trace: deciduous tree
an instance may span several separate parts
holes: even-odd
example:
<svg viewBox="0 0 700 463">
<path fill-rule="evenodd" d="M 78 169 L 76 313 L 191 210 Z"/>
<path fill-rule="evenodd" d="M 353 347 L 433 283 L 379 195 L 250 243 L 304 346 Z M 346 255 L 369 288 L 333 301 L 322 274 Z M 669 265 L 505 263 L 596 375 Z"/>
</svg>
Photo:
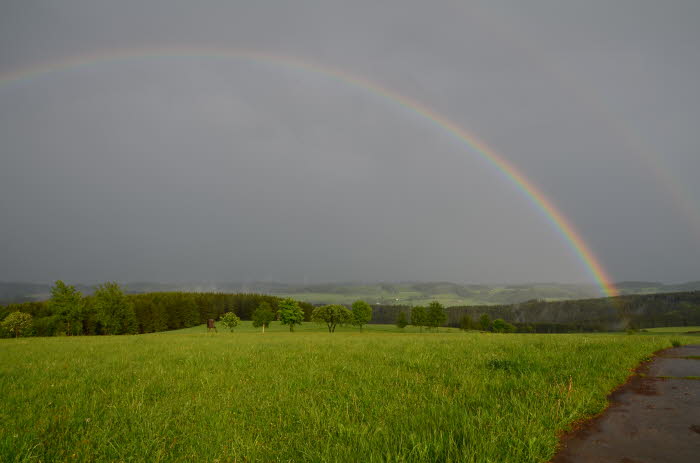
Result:
<svg viewBox="0 0 700 463">
<path fill-rule="evenodd" d="M 264 333 L 266 327 L 268 326 L 270 322 L 274 320 L 275 316 L 269 303 L 263 301 L 258 307 L 252 314 L 253 326 L 258 327 L 262 327 L 262 332 Z"/>
<path fill-rule="evenodd" d="M 301 325 L 304 319 L 304 313 L 297 302 L 291 298 L 287 298 L 278 303 L 278 313 L 281 324 L 289 326 L 290 332 L 294 332 L 294 325 Z"/>
<path fill-rule="evenodd" d="M 366 301 L 358 300 L 352 303 L 352 324 L 360 327 L 361 332 L 363 327 L 363 326 L 371 321 L 372 317 L 372 308 Z"/>
<path fill-rule="evenodd" d="M 32 327 L 32 316 L 27 313 L 16 311 L 11 313 L 2 321 L 1 325 L 3 329 L 11 333 L 16 337 L 28 334 Z"/>
<path fill-rule="evenodd" d="M 66 326 L 66 334 L 71 335 L 76 333 L 80 333 L 80 322 L 82 318 L 83 304 L 81 292 L 76 290 L 74 286 L 70 285 L 66 285 L 62 280 L 57 280 L 51 290 L 51 297 L 48 304 L 50 309 Z"/>
<path fill-rule="evenodd" d="M 446 312 L 444 306 L 437 301 L 432 301 L 428 306 L 426 312 L 426 325 L 432 328 L 436 328 L 445 324 L 447 320 Z"/>
<path fill-rule="evenodd" d="M 502 319 L 497 319 L 493 321 L 492 326 L 493 331 L 499 333 L 511 333 L 516 331 L 516 327 L 513 325 L 507 322 Z"/>
<path fill-rule="evenodd" d="M 233 312 L 226 312 L 221 318 L 221 323 L 226 326 L 232 333 L 236 327 L 240 324 L 240 318 Z"/>
<path fill-rule="evenodd" d="M 405 312 L 401 311 L 398 315 L 396 321 L 396 325 L 397 327 L 402 329 L 406 327 L 408 325 L 408 321 Z"/>
<path fill-rule="evenodd" d="M 108 282 L 98 286 L 93 296 L 93 305 L 97 313 L 97 317 L 103 334 L 132 334 L 137 332 L 138 325 L 137 323 L 133 304 L 123 292 L 119 285 L 114 282 Z"/>
<path fill-rule="evenodd" d="M 474 329 L 475 325 L 473 320 L 472 319 L 468 314 L 464 314 L 460 320 L 460 329 L 464 330 L 465 331 Z"/>
<path fill-rule="evenodd" d="M 353 313 L 344 306 L 335 304 L 336 305 L 326 305 L 315 308 L 312 314 L 312 320 L 319 323 L 326 323 L 330 333 L 334 332 L 338 324 L 353 323 Z"/>
<path fill-rule="evenodd" d="M 479 323 L 481 330 L 486 331 L 490 331 L 491 327 L 491 320 L 488 314 L 482 314 L 479 320 Z"/>
<path fill-rule="evenodd" d="M 417 306 L 412 308 L 411 313 L 411 324 L 418 327 L 422 333 L 422 327 L 427 325 L 427 315 L 426 308 L 422 306 Z"/>
</svg>

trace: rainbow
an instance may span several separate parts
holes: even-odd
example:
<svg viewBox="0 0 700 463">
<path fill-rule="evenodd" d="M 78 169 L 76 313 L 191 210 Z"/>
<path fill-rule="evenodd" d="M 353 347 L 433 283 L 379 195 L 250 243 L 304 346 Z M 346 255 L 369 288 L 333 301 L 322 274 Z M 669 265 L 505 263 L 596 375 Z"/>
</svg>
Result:
<svg viewBox="0 0 700 463">
<path fill-rule="evenodd" d="M 54 62 L 44 63 L 18 70 L 0 73 L 0 85 L 9 84 L 52 72 L 83 67 L 97 63 L 140 58 L 173 57 L 203 57 L 240 59 L 265 63 L 320 74 L 378 96 L 416 115 L 450 134 L 502 174 L 511 183 L 537 208 L 564 239 L 606 296 L 618 296 L 618 292 L 600 261 L 593 253 L 574 226 L 536 186 L 511 163 L 475 135 L 462 128 L 444 116 L 415 100 L 379 85 L 363 77 L 338 69 L 295 57 L 274 54 L 256 50 L 178 47 L 172 48 L 111 50 L 74 56 Z"/>
</svg>

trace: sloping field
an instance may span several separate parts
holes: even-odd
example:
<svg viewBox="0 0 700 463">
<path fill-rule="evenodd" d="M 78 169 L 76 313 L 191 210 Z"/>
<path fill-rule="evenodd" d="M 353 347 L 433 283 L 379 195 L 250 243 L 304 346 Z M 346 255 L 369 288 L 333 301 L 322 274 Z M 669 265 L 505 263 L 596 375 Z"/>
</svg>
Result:
<svg viewBox="0 0 700 463">
<path fill-rule="evenodd" d="M 40 338 L 0 341 L 0 461 L 390 461 L 542 462 L 554 454 L 558 433 L 575 421 L 603 410 L 607 392 L 624 381 L 634 366 L 655 351 L 672 345 L 665 335 L 504 335 L 452 332 L 423 334 L 364 331 L 329 333 L 318 330 L 305 332 L 221 332 L 209 335 L 198 330 L 178 333 L 112 337 Z M 682 341 L 698 340 L 673 336 Z"/>
</svg>

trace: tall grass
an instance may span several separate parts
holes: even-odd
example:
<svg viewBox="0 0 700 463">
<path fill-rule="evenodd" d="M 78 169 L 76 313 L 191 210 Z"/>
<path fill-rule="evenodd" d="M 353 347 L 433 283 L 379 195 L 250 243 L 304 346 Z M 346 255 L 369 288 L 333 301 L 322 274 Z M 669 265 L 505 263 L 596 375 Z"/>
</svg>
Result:
<svg viewBox="0 0 700 463">
<path fill-rule="evenodd" d="M 575 421 L 604 409 L 606 393 L 626 379 L 633 367 L 652 352 L 671 345 L 665 336 L 575 335 L 500 335 L 456 332 L 405 334 L 374 332 L 270 332 L 263 334 L 245 329 L 238 333 L 207 334 L 200 331 L 132 336 L 18 339 L 0 341 L 0 461 L 388 461 L 545 462 L 555 451 L 558 433 Z"/>
</svg>

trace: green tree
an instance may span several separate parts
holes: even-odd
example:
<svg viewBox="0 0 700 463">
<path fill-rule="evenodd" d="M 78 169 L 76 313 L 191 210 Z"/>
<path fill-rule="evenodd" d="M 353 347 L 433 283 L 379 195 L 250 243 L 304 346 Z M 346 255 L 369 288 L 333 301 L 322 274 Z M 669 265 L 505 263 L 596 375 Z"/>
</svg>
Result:
<svg viewBox="0 0 700 463">
<path fill-rule="evenodd" d="M 236 327 L 240 324 L 240 318 L 233 312 L 227 312 L 221 317 L 221 321 L 223 325 L 227 327 L 232 333 Z"/>
<path fill-rule="evenodd" d="M 82 317 L 83 307 L 82 294 L 71 285 L 66 285 L 62 280 L 57 280 L 51 290 L 51 297 L 48 303 L 50 311 L 59 318 L 59 320 L 65 324 L 67 335 L 71 335 L 81 331 L 80 321 Z"/>
<path fill-rule="evenodd" d="M 491 327 L 491 320 L 488 314 L 482 314 L 479 320 L 479 325 L 482 331 L 490 331 Z"/>
<path fill-rule="evenodd" d="M 28 313 L 16 311 L 6 316 L 1 325 L 3 329 L 11 333 L 16 337 L 28 334 L 32 327 L 32 316 Z"/>
<path fill-rule="evenodd" d="M 465 314 L 461 317 L 460 322 L 460 329 L 464 330 L 465 331 L 474 329 L 475 325 L 473 320 L 472 319 L 468 314 Z"/>
<path fill-rule="evenodd" d="M 426 308 L 422 306 L 416 306 L 411 309 L 411 324 L 418 327 L 422 333 L 422 327 L 427 325 L 427 315 Z"/>
<path fill-rule="evenodd" d="M 281 324 L 289 326 L 290 332 L 294 332 L 294 325 L 301 325 L 304 319 L 304 312 L 299 305 L 298 302 L 290 298 L 285 298 L 278 305 L 278 313 Z"/>
<path fill-rule="evenodd" d="M 363 326 L 371 321 L 373 309 L 366 301 L 358 300 L 352 303 L 352 324 L 360 327 L 361 332 L 363 327 Z"/>
<path fill-rule="evenodd" d="M 446 312 L 444 306 L 437 301 L 432 301 L 428 306 L 426 312 L 426 325 L 432 328 L 436 328 L 445 324 L 447 320 Z"/>
<path fill-rule="evenodd" d="M 167 310 L 164 302 L 156 299 L 152 302 L 153 312 L 153 328 L 155 332 L 164 331 L 168 330 L 168 319 Z"/>
<path fill-rule="evenodd" d="M 354 321 L 352 312 L 344 306 L 335 304 L 336 305 L 326 305 L 315 308 L 312 314 L 312 320 L 319 323 L 326 323 L 330 333 L 334 332 L 338 324 L 350 323 Z"/>
<path fill-rule="evenodd" d="M 263 301 L 253 313 L 252 316 L 253 322 L 253 326 L 258 327 L 262 327 L 262 331 L 264 334 L 265 328 L 274 320 L 275 316 L 269 303 L 264 301 Z"/>
<path fill-rule="evenodd" d="M 497 319 L 493 321 L 492 326 L 493 331 L 499 333 L 511 333 L 516 331 L 516 327 L 513 325 L 507 322 L 502 319 Z"/>
<path fill-rule="evenodd" d="M 396 321 L 396 325 L 397 327 L 402 329 L 406 327 L 408 325 L 408 321 L 405 312 L 401 311 L 398 315 Z"/>
<path fill-rule="evenodd" d="M 98 286 L 93 296 L 93 305 L 96 311 L 101 328 L 103 334 L 132 334 L 137 332 L 137 323 L 133 304 L 123 292 L 120 286 L 114 282 L 108 282 Z"/>
<path fill-rule="evenodd" d="M 200 314 L 195 299 L 190 295 L 186 295 L 183 299 L 180 305 L 180 314 L 184 327 L 189 327 L 196 326 L 200 324 L 201 320 Z"/>
</svg>

